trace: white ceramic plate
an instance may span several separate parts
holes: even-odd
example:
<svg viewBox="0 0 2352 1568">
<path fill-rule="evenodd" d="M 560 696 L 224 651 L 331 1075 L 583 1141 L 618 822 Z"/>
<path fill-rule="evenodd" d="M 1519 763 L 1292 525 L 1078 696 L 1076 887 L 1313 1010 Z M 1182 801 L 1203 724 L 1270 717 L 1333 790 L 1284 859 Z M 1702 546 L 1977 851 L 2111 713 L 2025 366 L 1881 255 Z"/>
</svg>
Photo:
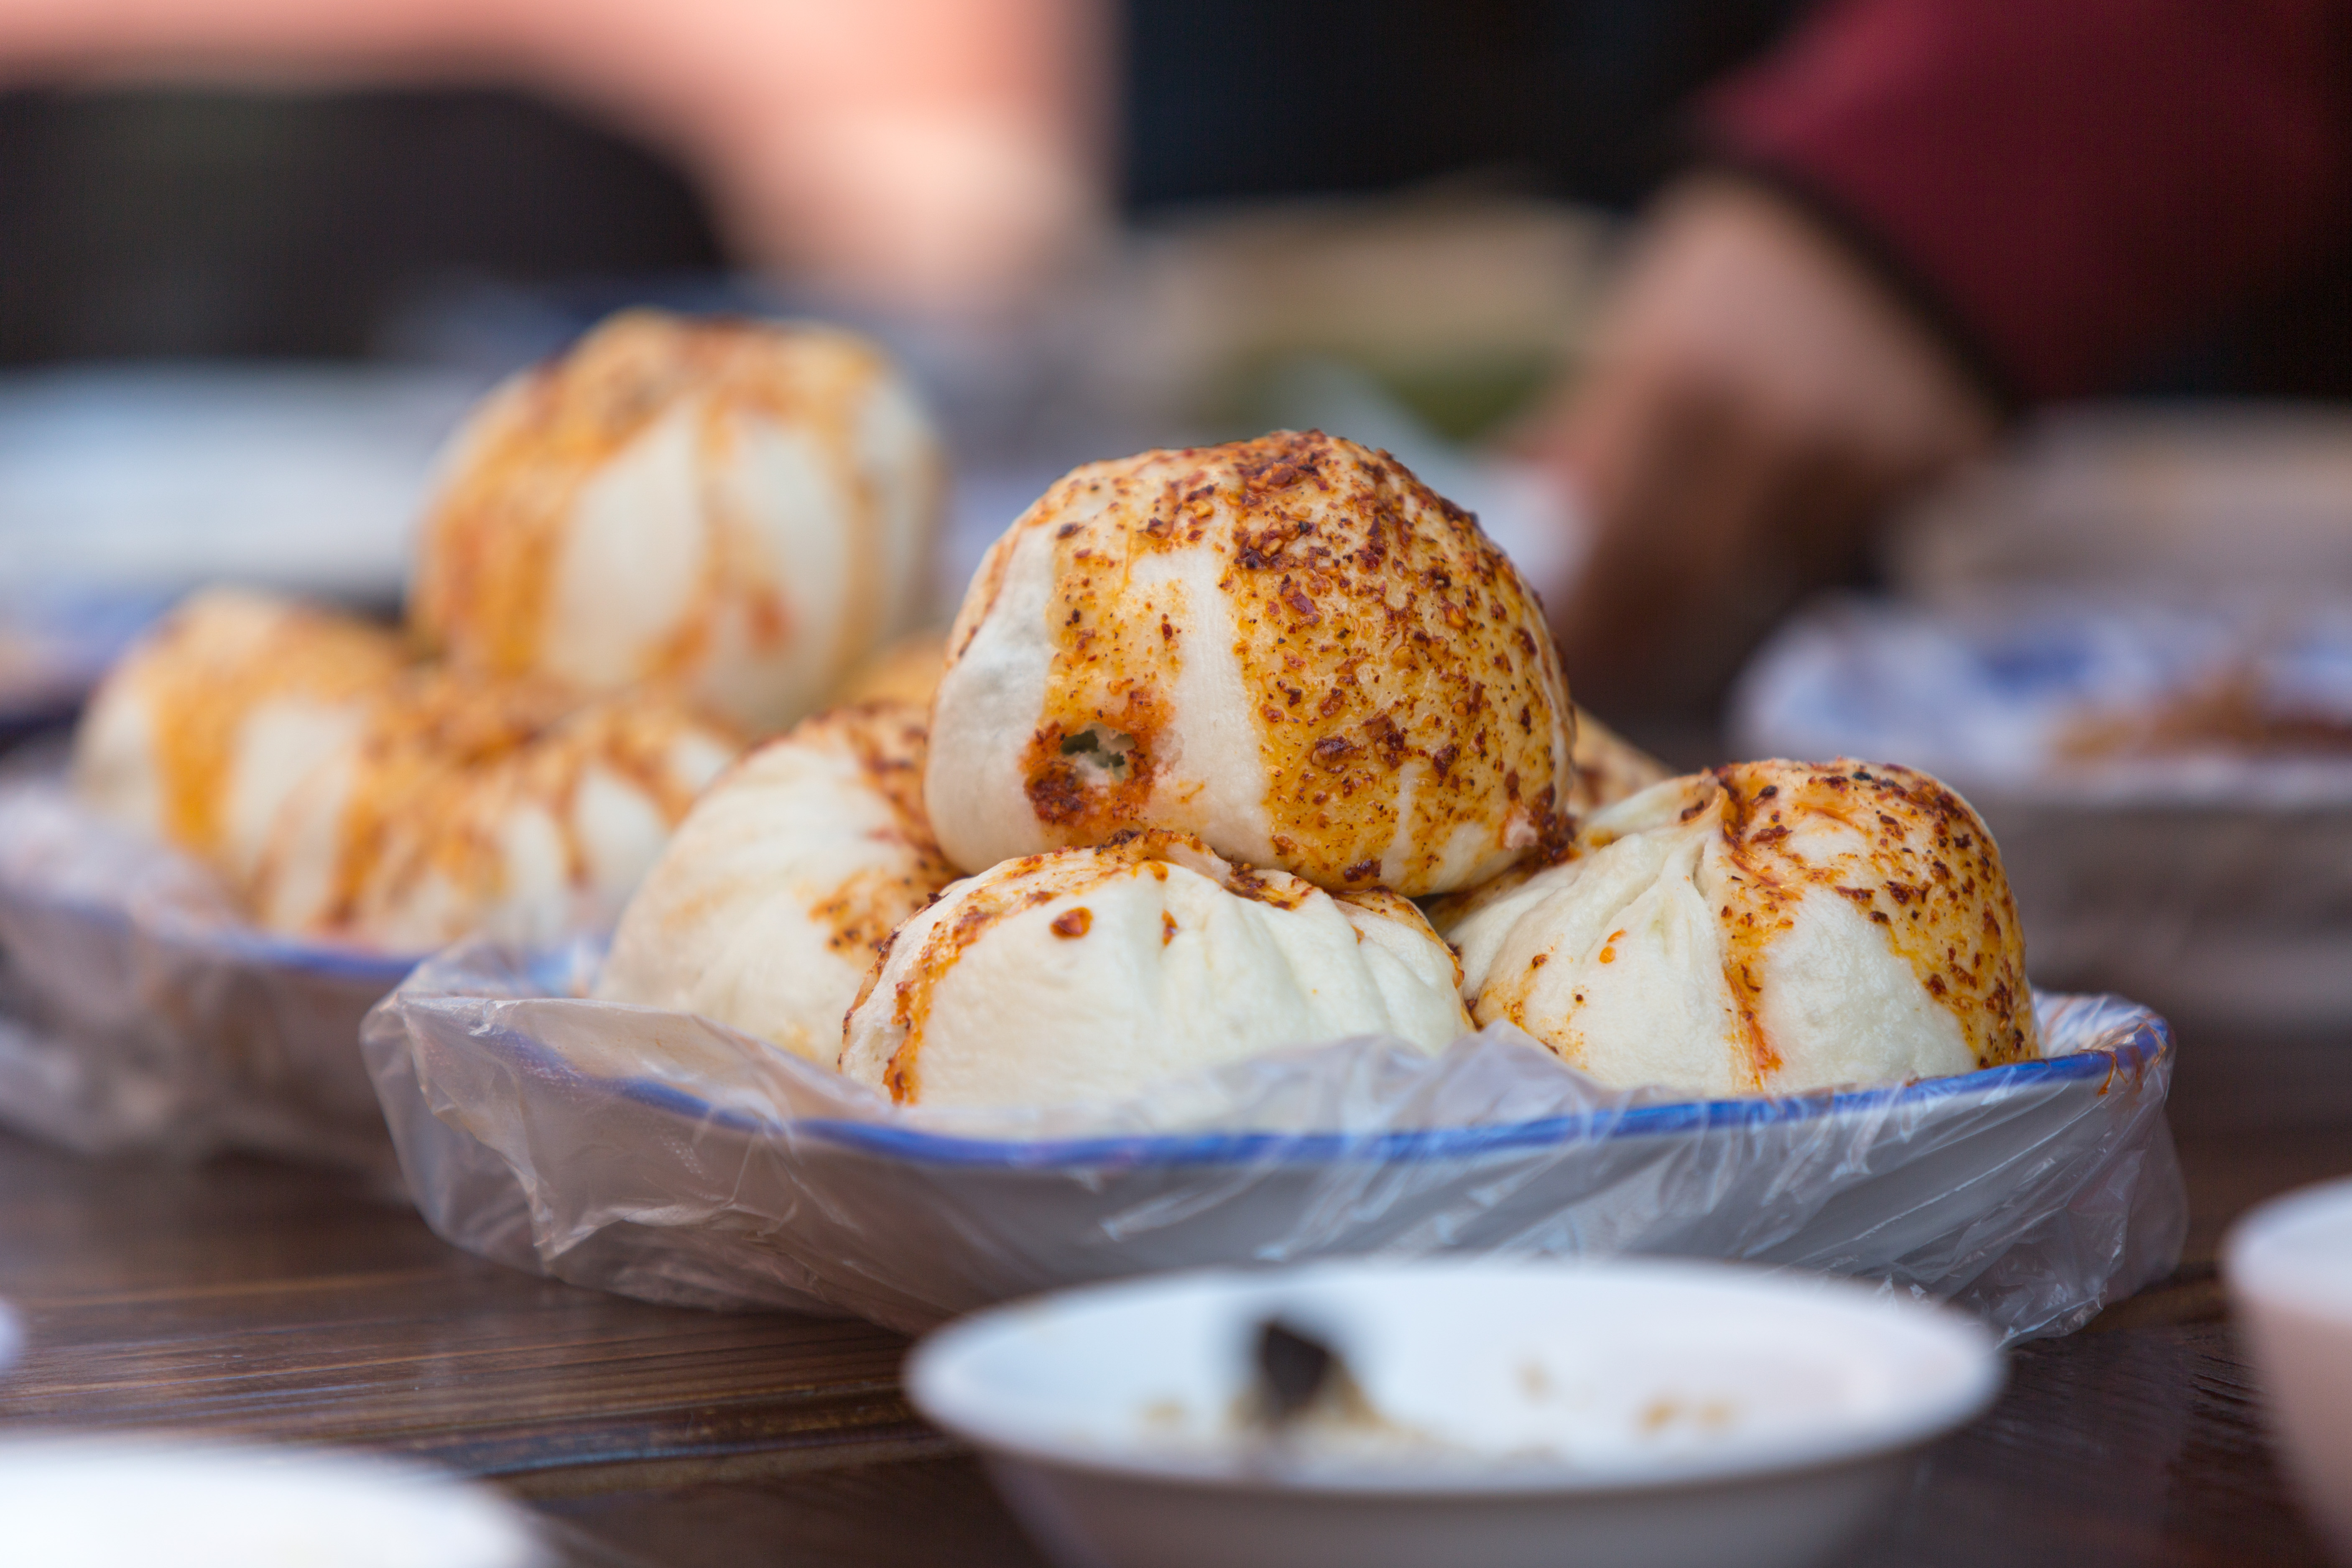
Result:
<svg viewBox="0 0 2352 1568">
<path fill-rule="evenodd" d="M 1371 1255 L 1567 1257 L 1633 1252 L 1746 1259 L 1867 1276 L 1969 1304 L 2014 1335 L 2061 1332 L 2174 1266 L 2186 1219 L 2163 1113 L 2172 1044 L 2160 1018 L 2113 999 L 2041 997 L 2046 1059 L 1915 1084 L 1767 1100 L 1665 1103 L 1595 1089 L 1523 1039 L 1473 1036 L 1435 1059 L 1403 1047 L 1358 1040 L 1274 1057 L 1150 1099 L 1193 1108 L 1187 1130 L 1066 1133 L 939 1127 L 827 1071 L 693 1016 L 578 999 L 520 957 L 477 943 L 428 960 L 368 1021 L 363 1045 L 414 1199 L 444 1238 L 504 1263 L 655 1300 L 852 1311 L 907 1329 L 1037 1291 L 1178 1268 Z"/>
<path fill-rule="evenodd" d="M 1820 1561 L 1897 1493 L 1918 1450 L 1989 1406 L 2002 1376 L 1992 1337 L 1968 1319 L 1841 1282 L 1696 1264 L 1354 1263 L 1288 1270 L 1196 1272 L 1070 1292 L 988 1311 L 943 1331 L 917 1350 L 907 1373 L 909 1395 L 925 1415 L 983 1449 L 1011 1501 L 1060 1562 L 1118 1568 L 1347 1563 L 1357 1568 L 1431 1564 L 1790 1565 Z M 1269 1319 L 1304 1328 L 1339 1351 L 1370 1408 L 1367 1418 L 1272 1440 L 1245 1424 L 1255 1336 Z"/>
<path fill-rule="evenodd" d="M 554 1561 L 527 1516 L 495 1492 L 415 1465 L 353 1453 L 165 1438 L 42 1434 L 0 1441 L 0 1517 L 6 1520 L 5 1560 L 26 1568 L 271 1568 L 331 1564 L 336 1568 L 545 1568 Z"/>
</svg>

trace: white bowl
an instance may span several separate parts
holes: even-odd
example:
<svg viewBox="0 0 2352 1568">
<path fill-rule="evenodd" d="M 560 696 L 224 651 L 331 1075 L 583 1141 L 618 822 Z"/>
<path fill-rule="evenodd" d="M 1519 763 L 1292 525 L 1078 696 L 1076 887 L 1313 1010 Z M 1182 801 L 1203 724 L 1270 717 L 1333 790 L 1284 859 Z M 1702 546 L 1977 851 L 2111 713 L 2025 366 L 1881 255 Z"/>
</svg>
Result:
<svg viewBox="0 0 2352 1568">
<path fill-rule="evenodd" d="M 2352 1563 L 2352 1178 L 2302 1190 L 2263 1205 L 2237 1224 L 2225 1245 L 2225 1268 L 2238 1318 L 2247 1332 L 2274 1429 L 2304 1496 L 2344 1559 Z"/>
<path fill-rule="evenodd" d="M 0 1517 L 7 1520 L 5 1560 L 15 1568 L 266 1568 L 331 1563 L 337 1568 L 547 1568 L 555 1561 L 529 1515 L 493 1490 L 418 1465 L 357 1453 L 160 1437 L 48 1434 L 0 1440 Z"/>
<path fill-rule="evenodd" d="M 1109 1568 L 1347 1563 L 1352 1568 L 1433 1564 L 1779 1565 L 1821 1561 L 1896 1496 L 1924 1446 L 1986 1409 L 2003 1377 L 1993 1337 L 1969 1318 L 1842 1281 L 1697 1263 L 1477 1264 L 1340 1262 L 1289 1270 L 1192 1272 L 1076 1290 L 982 1312 L 919 1345 L 908 1366 L 908 1394 L 925 1416 L 982 1447 L 1008 1500 L 1058 1562 Z M 1239 1424 L 1258 1326 L 1278 1315 L 1337 1348 L 1382 1422 L 1373 1438 L 1270 1441 Z"/>
</svg>

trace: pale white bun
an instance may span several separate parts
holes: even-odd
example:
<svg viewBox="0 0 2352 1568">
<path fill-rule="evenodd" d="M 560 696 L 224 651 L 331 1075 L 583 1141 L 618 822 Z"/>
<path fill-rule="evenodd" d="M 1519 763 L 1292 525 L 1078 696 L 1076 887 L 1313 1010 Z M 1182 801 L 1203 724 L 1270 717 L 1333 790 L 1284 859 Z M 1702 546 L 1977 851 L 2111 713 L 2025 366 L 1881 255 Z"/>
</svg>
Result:
<svg viewBox="0 0 2352 1568">
<path fill-rule="evenodd" d="M 248 893 L 257 919 L 278 931 L 397 952 L 426 951 L 475 932 L 532 945 L 613 921 L 694 798 L 740 750 L 735 734 L 649 689 L 588 700 L 549 682 L 496 681 L 439 669 L 411 677 L 289 795 L 277 816 Z"/>
<path fill-rule="evenodd" d="M 313 770 L 353 738 L 408 661 L 405 647 L 391 632 L 330 612 L 256 593 L 214 588 L 185 600 L 118 662 L 91 698 L 76 734 L 73 770 L 76 791 L 97 813 L 202 857 L 240 884 L 254 872 L 284 800 Z"/>
<path fill-rule="evenodd" d="M 698 1013 L 830 1068 L 839 1056 L 844 1021 L 882 941 L 953 879 L 921 816 L 919 793 L 925 721 L 919 706 L 877 701 L 818 715 L 742 757 L 698 801 L 625 910 L 595 989 L 598 998 Z"/>
<path fill-rule="evenodd" d="M 1597 814 L 1581 828 L 1566 860 L 1531 874 L 1515 874 L 1433 912 L 1462 955 L 1474 1015 L 1481 1024 L 1507 1019 L 1573 1065 L 1616 1087 L 1663 1086 L 1706 1097 L 1779 1093 L 1953 1074 L 2037 1056 L 2037 1037 L 2017 918 L 1996 847 L 1971 807 L 1935 778 L 1901 767 L 1842 760 L 1828 763 L 1757 761 L 1665 781 Z"/>
<path fill-rule="evenodd" d="M 1570 784 L 1573 717 L 1553 644 L 1535 595 L 1469 515 L 1435 495 L 1388 455 L 1317 433 L 1283 433 L 1221 447 L 1153 452 L 1079 468 L 1052 488 L 991 547 L 950 634 L 950 661 L 934 700 L 926 802 L 941 848 L 965 869 L 1143 826 L 1192 832 L 1234 860 L 1286 869 L 1331 889 L 1382 886 L 1413 896 L 1471 886 L 1559 836 Z"/>
<path fill-rule="evenodd" d="M 697 321 L 637 310 L 610 319 L 561 359 L 512 378 L 483 402 L 445 456 L 421 533 L 411 613 L 423 637 L 459 664 L 501 676 L 541 675 L 594 692 L 658 679 L 752 731 L 778 731 L 814 710 L 860 658 L 919 616 L 944 490 L 942 449 L 911 388 L 877 345 L 850 332 L 816 325 Z"/>
<path fill-rule="evenodd" d="M 909 1105 L 1024 1107 L 1119 1100 L 1175 1077 L 1257 1057 L 1276 1048 L 1373 1033 L 1399 1037 L 1433 1053 L 1468 1030 L 1454 956 L 1409 901 L 1382 889 L 1333 896 L 1282 871 L 1234 868 L 1192 837 L 1155 831 L 1123 836 L 1108 845 L 1018 858 L 956 884 L 898 931 L 847 1021 L 839 1064 L 843 1072 Z"/>
</svg>

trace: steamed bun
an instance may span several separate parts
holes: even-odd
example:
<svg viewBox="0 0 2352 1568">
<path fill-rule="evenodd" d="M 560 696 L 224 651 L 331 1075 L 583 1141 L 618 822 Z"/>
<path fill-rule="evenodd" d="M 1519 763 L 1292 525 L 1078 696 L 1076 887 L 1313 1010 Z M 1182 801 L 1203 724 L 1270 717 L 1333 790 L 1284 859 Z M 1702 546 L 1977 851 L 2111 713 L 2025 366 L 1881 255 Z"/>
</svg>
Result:
<svg viewBox="0 0 2352 1568">
<path fill-rule="evenodd" d="M 1395 1035 L 1433 1052 L 1470 1028 L 1458 994 L 1459 971 L 1452 954 L 1410 902 L 1381 889 L 1334 896 L 1286 873 L 1234 868 L 1192 837 L 1156 831 L 1124 835 L 1103 846 L 1016 858 L 953 886 L 898 931 L 847 1019 L 839 1068 L 905 1104 L 1002 1107 L 1116 1100 L 1171 1078 L 1258 1056 L 1278 1047 L 1373 1032 Z"/>
<path fill-rule="evenodd" d="M 923 711 L 907 703 L 879 702 L 821 714 L 744 756 L 697 803 L 625 911 L 595 992 L 599 998 L 699 1013 L 829 1067 L 839 1056 L 844 1019 L 884 939 L 954 879 L 923 822 L 919 797 L 924 745 Z"/>
<path fill-rule="evenodd" d="M 967 870 L 1143 826 L 1190 832 L 1229 858 L 1289 871 L 1328 889 L 1383 886 L 1414 897 L 1489 879 L 1559 833 L 1570 783 L 1573 718 L 1554 647 L 1536 596 L 1468 514 L 1432 492 L 1390 456 L 1318 433 L 1283 433 L 1221 447 L 1160 451 L 1080 468 L 1055 484 L 991 548 L 951 629 L 950 662 L 935 697 L 925 800 L 941 848 Z"/>
<path fill-rule="evenodd" d="M 277 931 L 395 951 L 425 951 L 477 931 L 520 943 L 541 943 L 613 920 L 697 795 L 740 750 L 735 735 L 655 692 L 640 691 L 587 701 L 550 682 L 493 681 L 437 671 L 417 673 L 375 704 L 355 733 L 317 764 L 285 797 L 248 891 L 259 922 Z"/>
<path fill-rule="evenodd" d="M 322 761 L 350 742 L 408 661 L 407 650 L 394 635 L 349 617 L 257 593 L 215 588 L 192 595 L 119 660 L 91 699 L 76 735 L 73 778 L 78 794 L 100 815 L 187 850 L 239 881 L 254 873 L 286 796 Z"/>
<path fill-rule="evenodd" d="M 1506 879 L 1438 915 L 1462 955 L 1475 1017 L 1516 1023 L 1571 1064 L 1616 1087 L 1658 1085 L 1708 1096 L 1778 1093 L 1960 1073 L 2039 1054 L 2017 918 L 1996 847 L 1971 807 L 1936 779 L 1898 766 L 1835 763 L 1753 762 L 1665 781 L 1594 816 L 1577 837 L 1570 858 L 1528 876 Z"/>
<path fill-rule="evenodd" d="M 544 676 L 597 692 L 655 678 L 677 683 L 690 698 L 751 729 L 780 729 L 812 710 L 860 658 L 919 614 L 944 472 L 939 445 L 910 389 L 876 345 L 845 331 L 814 326 L 688 320 L 640 310 L 612 318 L 557 361 L 513 378 L 485 401 L 453 443 L 422 529 L 411 612 L 421 633 L 457 663 L 499 676 Z"/>
</svg>

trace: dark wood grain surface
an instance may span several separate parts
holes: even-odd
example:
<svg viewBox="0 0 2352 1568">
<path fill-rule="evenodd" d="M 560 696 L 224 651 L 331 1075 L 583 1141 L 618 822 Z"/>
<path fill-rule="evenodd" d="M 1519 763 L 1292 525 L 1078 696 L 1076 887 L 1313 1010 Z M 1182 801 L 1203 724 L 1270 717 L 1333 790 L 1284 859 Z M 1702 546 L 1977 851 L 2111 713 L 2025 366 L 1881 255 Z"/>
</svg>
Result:
<svg viewBox="0 0 2352 1568">
<path fill-rule="evenodd" d="M 896 1386 L 904 1341 L 854 1321 L 667 1310 L 525 1276 L 447 1248 L 412 1214 L 329 1173 L 256 1160 L 225 1160 L 190 1170 L 87 1162 L 0 1137 L 0 1292 L 22 1315 L 28 1342 L 21 1365 L 0 1380 L 0 1422 L 196 1428 L 295 1440 L 358 1443 L 415 1454 L 537 1492 L 763 1472 L 940 1452 L 944 1443 L 912 1419 Z"/>
<path fill-rule="evenodd" d="M 912 1417 L 896 1389 L 902 1339 L 856 1322 L 658 1309 L 520 1276 L 446 1249 L 411 1215 L 329 1174 L 257 1161 L 226 1160 L 192 1170 L 83 1161 L 0 1136 L 0 1293 L 23 1313 L 29 1342 L 22 1364 L 0 1379 L 0 1425 L 162 1426 L 388 1447 L 498 1479 L 565 1530 L 582 1563 L 673 1567 L 1037 1563 L 976 1465 Z M 1868 1564 L 2320 1563 L 2263 1442 L 2259 1410 L 2211 1264 L 2225 1224 L 2262 1196 L 2352 1168 L 2352 1128 L 2202 1135 L 2183 1144 L 2195 1215 L 2187 1263 L 2171 1282 L 2111 1310 L 2083 1334 L 2020 1351 L 1997 1410 L 1935 1452 L 1905 1507 L 1867 1545 Z"/>
</svg>

